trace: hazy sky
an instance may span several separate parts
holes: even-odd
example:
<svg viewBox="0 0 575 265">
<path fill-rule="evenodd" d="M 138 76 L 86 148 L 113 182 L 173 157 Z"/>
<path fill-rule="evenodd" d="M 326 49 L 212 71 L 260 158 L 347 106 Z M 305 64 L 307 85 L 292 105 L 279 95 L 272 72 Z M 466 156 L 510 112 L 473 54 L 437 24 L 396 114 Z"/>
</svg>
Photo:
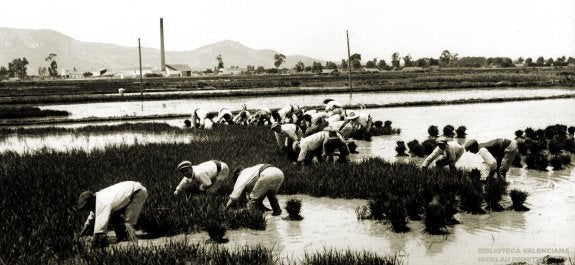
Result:
<svg viewBox="0 0 575 265">
<path fill-rule="evenodd" d="M 56 1 L 36 0 L 20 0 L 3 3 L 0 9 L 0 27 L 35 29 L 53 29 L 80 41 L 109 43 L 136 48 L 139 37 L 143 47 L 159 48 L 159 18 L 164 18 L 165 46 L 167 51 L 191 50 L 226 39 L 234 40 L 254 49 L 272 49 L 287 55 L 303 55 L 325 60 L 339 61 L 347 57 L 346 30 L 349 31 L 351 53 L 361 53 L 363 61 L 380 58 L 389 62 L 392 52 L 399 52 L 401 56 L 411 54 L 412 58 L 429 57 L 438 58 L 442 51 L 446 49 L 461 56 L 506 56 L 514 59 L 518 57 L 543 57 L 575 56 L 575 0 L 442 0 L 438 1 L 430 0 L 260 0 L 179 1 L 175 0 L 153 1 L 117 0 L 82 1 L 62 0 Z"/>
</svg>

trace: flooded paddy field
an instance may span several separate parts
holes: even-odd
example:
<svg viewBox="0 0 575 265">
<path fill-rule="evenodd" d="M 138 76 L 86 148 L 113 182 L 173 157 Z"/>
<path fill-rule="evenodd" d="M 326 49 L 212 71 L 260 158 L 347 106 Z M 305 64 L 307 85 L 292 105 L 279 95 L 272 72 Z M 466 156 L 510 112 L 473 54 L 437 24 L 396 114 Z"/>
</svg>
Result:
<svg viewBox="0 0 575 265">
<path fill-rule="evenodd" d="M 326 248 L 361 250 L 366 250 L 382 255 L 397 255 L 410 264 L 506 264 L 516 261 L 536 262 L 526 259 L 536 259 L 547 255 L 569 257 L 574 257 L 575 239 L 571 235 L 575 234 L 575 169 L 571 166 L 561 170 L 542 171 L 512 168 L 508 174 L 509 189 L 517 188 L 530 194 L 527 200 L 530 211 L 520 212 L 509 210 L 479 215 L 459 213 L 455 216 L 461 223 L 451 228 L 448 235 L 430 235 L 423 232 L 423 222 L 411 220 L 408 225 L 412 230 L 407 233 L 394 233 L 386 223 L 369 220 L 357 220 L 356 209 L 365 205 L 368 200 L 352 199 L 319 198 L 300 194 L 279 196 L 281 206 L 290 198 L 302 199 L 302 221 L 297 222 L 267 215 L 267 228 L 263 231 L 247 229 L 229 230 L 226 235 L 231 241 L 224 246 L 231 248 L 249 245 L 261 244 L 272 247 L 283 259 L 300 258 L 307 252 L 319 251 Z M 468 137 L 482 142 L 501 137 L 512 138 L 515 130 L 528 127 L 541 128 L 556 124 L 575 125 L 575 98 L 536 101 L 470 104 L 445 106 L 409 107 L 369 109 L 375 120 L 391 120 L 393 128 L 401 128 L 401 134 L 397 135 L 373 137 L 372 142 L 357 141 L 360 153 L 351 157 L 355 162 L 371 157 L 381 157 L 389 161 L 421 164 L 421 158 L 396 158 L 394 148 L 397 141 L 423 140 L 427 135 L 427 126 L 434 125 L 441 127 L 450 124 L 456 127 L 462 125 L 467 127 Z M 184 134 L 160 133 L 119 132 L 115 133 L 67 133 L 47 135 L 6 135 L 0 138 L 0 150 L 21 153 L 31 153 L 44 149 L 62 151 L 78 149 L 88 151 L 119 145 L 166 143 L 178 143 L 185 144 L 199 140 Z M 140 240 L 139 245 L 163 245 L 171 241 L 205 242 L 209 238 L 206 233 L 191 233 L 162 238 Z M 90 114 L 83 109 L 89 109 L 93 115 L 111 115 L 105 107 L 94 107 L 92 103 L 79 105 L 69 109 L 75 118 Z M 193 104 L 174 105 L 164 102 L 165 106 L 158 107 L 168 112 L 181 113 Z M 460 167 L 475 167 L 480 160 L 466 152 L 460 163 Z M 182 119 L 148 121 L 180 126 Z M 360 102 L 359 97 L 367 96 L 362 100 L 374 99 L 369 95 L 353 95 L 352 103 Z M 282 98 L 282 103 L 301 102 L 298 98 Z M 318 105 L 324 97 L 318 96 L 309 102 Z M 255 108 L 266 100 L 251 99 Z M 206 108 L 215 108 L 215 102 L 207 102 Z M 345 104 L 345 94 L 341 98 L 330 96 Z M 509 206 L 510 202 L 506 196 L 503 206 Z M 436 97 L 443 98 L 450 94 L 444 93 Z M 400 100 L 402 93 L 393 94 Z M 73 128 L 81 124 L 64 125 Z M 412 98 L 420 97 L 408 93 Z M 243 104 L 231 102 L 233 106 Z"/>
</svg>

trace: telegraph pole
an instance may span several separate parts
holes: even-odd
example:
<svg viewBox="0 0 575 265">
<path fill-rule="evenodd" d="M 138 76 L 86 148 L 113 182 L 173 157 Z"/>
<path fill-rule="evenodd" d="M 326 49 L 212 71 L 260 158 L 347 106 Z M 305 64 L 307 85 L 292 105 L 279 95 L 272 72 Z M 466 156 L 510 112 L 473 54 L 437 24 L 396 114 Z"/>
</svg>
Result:
<svg viewBox="0 0 575 265">
<path fill-rule="evenodd" d="M 139 61 L 140 77 L 140 88 L 141 96 L 143 96 L 143 83 L 142 66 L 141 53 L 140 38 L 138 38 L 139 57 Z"/>
<path fill-rule="evenodd" d="M 349 37 L 347 29 L 346 31 L 347 43 L 348 61 L 348 81 L 349 85 L 350 93 L 352 93 L 352 89 L 351 72 L 351 65 L 350 56 L 350 52 Z"/>
</svg>

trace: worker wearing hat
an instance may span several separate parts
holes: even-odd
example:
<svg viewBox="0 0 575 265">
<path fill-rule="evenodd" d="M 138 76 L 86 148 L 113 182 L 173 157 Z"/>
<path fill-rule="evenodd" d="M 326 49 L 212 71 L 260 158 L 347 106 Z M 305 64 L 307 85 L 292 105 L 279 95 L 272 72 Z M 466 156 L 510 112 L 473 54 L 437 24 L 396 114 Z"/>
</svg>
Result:
<svg viewBox="0 0 575 265">
<path fill-rule="evenodd" d="M 199 183 L 199 190 L 211 193 L 215 193 L 228 177 L 229 173 L 229 168 L 227 164 L 218 160 L 210 160 L 194 166 L 190 161 L 183 161 L 177 166 L 177 170 L 184 176 L 174 191 L 174 195 L 177 195 L 186 189 L 192 187 L 195 183 Z"/>
<path fill-rule="evenodd" d="M 437 139 L 437 146 L 433 151 L 423 162 L 421 166 L 423 168 L 427 168 L 434 160 L 437 168 L 442 168 L 448 165 L 450 169 L 455 169 L 455 164 L 460 158 L 463 154 L 465 150 L 461 145 L 454 141 L 448 141 L 447 137 L 442 136 Z"/>
<path fill-rule="evenodd" d="M 108 245 L 107 234 L 108 223 L 111 223 L 116 234 L 118 242 L 123 241 L 137 241 L 134 225 L 135 226 L 148 195 L 147 190 L 141 183 L 134 181 L 124 181 L 105 188 L 95 193 L 88 191 L 81 193 L 79 197 L 76 209 L 91 211 L 79 236 L 86 236 L 93 233 L 92 244 L 95 247 L 103 247 Z"/>
<path fill-rule="evenodd" d="M 297 162 L 300 163 L 308 164 L 312 162 L 314 157 L 316 157 L 318 161 L 322 161 L 329 156 L 333 156 L 333 152 L 336 150 L 340 150 L 340 162 L 347 161 L 347 155 L 350 153 L 346 142 L 338 131 L 321 131 L 300 139 L 302 140 L 294 143 L 294 150 L 299 152 Z"/>
<path fill-rule="evenodd" d="M 260 164 L 246 168 L 238 167 L 234 172 L 234 176 L 235 182 L 233 190 L 226 205 L 226 210 L 230 209 L 244 195 L 248 200 L 248 209 L 259 210 L 266 210 L 266 208 L 263 204 L 263 200 L 267 198 L 273 211 L 272 215 L 280 215 L 282 211 L 277 199 L 276 195 L 284 180 L 284 173 L 277 167 L 267 164 Z"/>
</svg>

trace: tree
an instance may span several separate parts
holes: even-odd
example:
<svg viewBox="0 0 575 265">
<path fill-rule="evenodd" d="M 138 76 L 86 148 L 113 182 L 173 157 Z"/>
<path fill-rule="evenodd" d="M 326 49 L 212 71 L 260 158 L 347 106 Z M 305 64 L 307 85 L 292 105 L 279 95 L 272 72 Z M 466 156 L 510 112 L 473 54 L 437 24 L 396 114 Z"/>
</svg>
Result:
<svg viewBox="0 0 575 265">
<path fill-rule="evenodd" d="M 377 66 L 377 64 L 373 61 L 367 61 L 365 67 L 368 68 L 376 68 Z"/>
<path fill-rule="evenodd" d="M 413 65 L 413 63 L 412 58 L 410 54 L 407 55 L 403 57 L 404 62 L 404 66 L 407 67 L 412 67 Z"/>
<path fill-rule="evenodd" d="M 545 60 L 543 56 L 541 56 L 537 58 L 535 65 L 538 66 L 544 66 L 545 62 Z"/>
<path fill-rule="evenodd" d="M 383 70 L 387 70 L 388 68 L 388 66 L 385 60 L 381 59 L 381 61 L 380 59 L 377 65 L 379 69 Z"/>
<path fill-rule="evenodd" d="M 419 67 L 425 68 L 429 67 L 429 60 L 425 58 L 420 58 L 415 61 L 415 65 Z"/>
<path fill-rule="evenodd" d="M 276 68 L 280 68 L 278 67 L 285 61 L 286 57 L 285 55 L 281 54 L 275 54 L 274 57 L 275 60 L 274 65 Z"/>
<path fill-rule="evenodd" d="M 57 65 L 56 61 L 53 59 L 58 56 L 54 53 L 50 53 L 48 57 L 44 58 L 46 62 L 50 62 L 50 64 L 48 68 L 48 72 L 51 77 L 56 77 L 58 76 Z"/>
<path fill-rule="evenodd" d="M 321 63 L 319 62 L 314 61 L 312 65 L 312 69 L 310 69 L 314 72 L 321 72 L 323 69 L 323 67 Z"/>
<path fill-rule="evenodd" d="M 554 65 L 554 61 L 551 57 L 546 60 L 544 65 L 547 66 L 552 66 Z"/>
<path fill-rule="evenodd" d="M 348 64 L 346 60 L 344 59 L 342 59 L 341 66 L 340 64 L 341 69 L 346 69 L 348 68 Z"/>
<path fill-rule="evenodd" d="M 447 50 L 444 50 L 441 54 L 439 60 L 439 65 L 442 67 L 446 67 L 449 63 L 452 57 L 451 53 Z"/>
<path fill-rule="evenodd" d="M 575 64 L 575 58 L 571 57 L 568 57 L 566 63 L 567 65 L 571 64 Z"/>
<path fill-rule="evenodd" d="M 392 55 L 392 63 L 391 61 L 392 67 L 397 68 L 401 67 L 400 66 L 400 62 L 399 60 L 400 56 L 399 52 L 394 52 Z"/>
<path fill-rule="evenodd" d="M 299 72 L 303 72 L 305 68 L 305 66 L 302 61 L 298 61 L 298 62 L 295 66 L 295 71 L 299 73 Z"/>
<path fill-rule="evenodd" d="M 333 62 L 329 61 L 327 61 L 325 67 L 325 69 L 337 69 L 337 64 Z"/>
<path fill-rule="evenodd" d="M 218 63 L 218 67 L 217 65 L 218 70 L 224 68 L 224 66 L 223 59 L 221 54 L 219 54 L 216 59 L 217 59 Z"/>
<path fill-rule="evenodd" d="M 351 65 L 353 69 L 357 69 L 361 68 L 361 55 L 357 53 L 354 53 L 354 54 L 350 56 L 350 59 Z"/>
<path fill-rule="evenodd" d="M 28 63 L 29 63 L 25 57 L 21 58 L 23 59 L 18 58 L 13 60 L 13 61 L 8 64 L 9 77 L 17 77 L 20 79 L 26 79 L 27 77 L 27 67 Z"/>
<path fill-rule="evenodd" d="M 263 66 L 259 66 L 256 68 L 256 72 L 257 74 L 261 74 L 265 72 L 265 68 Z"/>
<path fill-rule="evenodd" d="M 534 66 L 534 64 L 532 58 L 529 57 L 525 59 L 524 64 L 525 66 L 529 67 Z"/>
<path fill-rule="evenodd" d="M 0 80 L 8 79 L 9 77 L 9 72 L 7 68 L 3 66 L 0 66 Z"/>
</svg>

